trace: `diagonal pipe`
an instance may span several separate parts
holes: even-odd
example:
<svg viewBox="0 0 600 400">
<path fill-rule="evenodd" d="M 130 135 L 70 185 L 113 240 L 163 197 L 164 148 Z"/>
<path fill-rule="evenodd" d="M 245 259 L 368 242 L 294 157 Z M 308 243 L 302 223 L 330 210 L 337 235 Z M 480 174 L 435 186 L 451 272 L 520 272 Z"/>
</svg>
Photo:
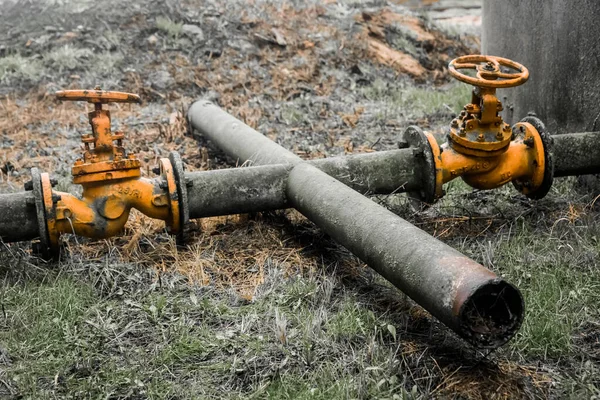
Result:
<svg viewBox="0 0 600 400">
<path fill-rule="evenodd" d="M 510 340 L 522 323 L 524 308 L 522 296 L 515 287 L 484 267 L 365 197 L 267 138 L 208 101 L 198 101 L 189 108 L 188 117 L 191 126 L 240 163 L 265 164 L 282 164 L 290 167 L 285 184 L 285 191 L 288 203 L 307 217 L 445 324 L 474 346 L 495 349 Z"/>
</svg>

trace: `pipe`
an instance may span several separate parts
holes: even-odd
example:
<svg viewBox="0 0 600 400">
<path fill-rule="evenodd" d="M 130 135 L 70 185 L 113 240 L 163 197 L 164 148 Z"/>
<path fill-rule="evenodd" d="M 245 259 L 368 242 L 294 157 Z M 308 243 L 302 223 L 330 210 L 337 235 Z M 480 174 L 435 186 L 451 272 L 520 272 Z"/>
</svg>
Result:
<svg viewBox="0 0 600 400">
<path fill-rule="evenodd" d="M 188 116 L 191 126 L 203 134 L 229 155 L 241 162 L 249 161 L 258 164 L 280 163 L 290 165 L 290 172 L 286 182 L 286 193 L 289 203 L 421 305 L 466 340 L 477 347 L 496 348 L 507 342 L 521 326 L 524 308 L 521 294 L 515 287 L 498 277 L 492 272 L 394 214 L 380 206 L 286 150 L 209 102 L 199 100 L 190 107 Z"/>
<path fill-rule="evenodd" d="M 285 181 L 291 169 L 291 165 L 269 165 L 264 166 L 185 173 L 186 181 L 191 183 L 188 189 L 190 218 L 196 218 L 281 209 L 291 207 L 285 194 Z M 306 161 L 362 194 L 384 194 L 417 191 L 421 188 L 421 178 L 417 169 L 412 148 L 312 160 Z M 600 173 L 600 132 L 588 132 L 553 136 L 554 144 L 553 149 L 555 165 L 554 175 L 559 177 L 575 175 Z M 0 238 L 6 242 L 31 240 L 38 235 L 34 207 L 26 204 L 26 192 L 0 195 Z"/>
<path fill-rule="evenodd" d="M 584 133 L 573 133 L 557 135 L 553 135 L 554 144 L 553 148 L 554 168 L 554 176 L 558 177 L 588 174 L 596 174 L 600 173 L 600 132 L 586 132 Z"/>
<path fill-rule="evenodd" d="M 185 180 L 188 184 L 189 214 L 191 219 L 242 213 L 248 213 L 288 208 L 290 207 L 285 191 L 286 180 L 292 166 L 279 164 L 240 168 L 185 173 Z M 329 158 L 308 161 L 313 165 L 338 179 L 345 184 L 364 194 L 381 194 L 398 193 L 419 189 L 420 178 L 414 170 L 414 156 L 411 148 L 388 151 Z M 20 193 L 0 194 L 0 238 L 6 242 L 32 240 L 38 236 L 35 207 L 32 192 Z M 68 200 L 75 201 L 71 194 L 55 192 L 64 201 Z M 145 207 L 141 208 L 145 213 L 157 218 L 151 213 Z M 147 203 L 135 204 L 139 206 Z"/>
<path fill-rule="evenodd" d="M 0 240 L 4 242 L 25 241 L 35 239 L 39 234 L 36 216 L 36 210 L 31 192 L 21 192 L 17 193 L 0 194 Z"/>
<path fill-rule="evenodd" d="M 242 168 L 184 173 L 188 184 L 188 198 L 190 219 L 239 213 L 248 213 L 287 208 L 290 207 L 285 191 L 287 177 L 291 169 L 291 165 L 278 164 Z M 390 151 L 314 160 L 308 162 L 361 193 L 366 194 L 385 194 L 396 193 L 419 189 L 419 177 L 414 170 L 414 156 L 411 148 Z"/>
</svg>

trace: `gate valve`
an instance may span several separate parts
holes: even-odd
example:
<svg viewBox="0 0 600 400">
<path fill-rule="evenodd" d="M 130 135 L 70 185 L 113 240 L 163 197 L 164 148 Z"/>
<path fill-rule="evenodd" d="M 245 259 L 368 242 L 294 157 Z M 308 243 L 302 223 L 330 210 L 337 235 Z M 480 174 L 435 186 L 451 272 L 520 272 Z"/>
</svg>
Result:
<svg viewBox="0 0 600 400">
<path fill-rule="evenodd" d="M 478 189 L 493 189 L 511 181 L 517 189 L 531 198 L 542 198 L 548 191 L 553 181 L 553 171 L 550 151 L 551 139 L 542 122 L 533 116 L 528 116 L 512 127 L 504 121 L 500 113 L 503 109 L 502 104 L 496 96 L 496 89 L 514 87 L 525 83 L 530 75 L 527 68 L 517 62 L 499 57 L 479 55 L 468 55 L 451 60 L 448 67 L 449 73 L 458 80 L 474 86 L 471 101 L 451 123 L 446 143 L 440 146 L 431 134 L 423 133 L 418 127 L 409 127 L 405 133 L 404 142 L 411 143 L 416 147 L 426 141 L 430 152 L 426 156 L 431 168 L 429 170 L 434 178 L 424 179 L 426 188 L 422 191 L 412 195 L 427 203 L 431 203 L 443 195 L 442 185 L 460 176 L 468 185 Z M 466 75 L 463 70 L 475 70 L 475 76 Z"/>
<path fill-rule="evenodd" d="M 528 70 L 523 66 L 513 61 L 504 58 L 476 55 L 458 57 L 449 63 L 449 73 L 458 80 L 475 86 L 472 95 L 471 103 L 466 105 L 458 118 L 452 120 L 449 138 L 451 146 L 460 153 L 484 157 L 493 157 L 506 150 L 512 138 L 511 126 L 504 122 L 499 114 L 503 109 L 501 102 L 496 98 L 496 89 L 513 87 L 525 83 L 529 76 Z M 520 71 L 517 73 L 506 73 L 501 71 L 500 66 L 508 67 Z M 469 69 L 477 71 L 474 78 L 459 71 Z"/>
<path fill-rule="evenodd" d="M 140 97 L 135 94 L 102 90 L 97 86 L 94 90 L 68 90 L 56 92 L 56 98 L 62 101 L 85 101 L 94 104 L 94 110 L 88 114 L 92 133 L 82 135 L 84 150 L 83 156 L 75 162 L 72 168 L 73 183 L 82 185 L 83 190 L 81 199 L 69 193 L 54 191 L 48 174 L 39 172 L 37 168 L 32 169 L 32 189 L 34 193 L 40 238 L 40 250 L 45 257 L 58 255 L 60 233 L 71 233 L 92 238 L 107 238 L 119 233 L 126 224 L 131 208 L 135 208 L 151 218 L 164 220 L 170 233 L 176 234 L 179 242 L 183 239 L 183 230 L 189 219 L 183 164 L 177 152 L 172 152 L 169 157 L 160 159 L 160 178 L 150 179 L 141 177 L 141 163 L 133 153 L 127 154 L 123 146 L 124 133 L 112 132 L 110 112 L 102 107 L 105 103 L 141 103 Z"/>
<path fill-rule="evenodd" d="M 93 90 L 72 90 L 58 91 L 56 95 L 57 99 L 63 101 L 86 101 L 94 104 L 95 110 L 88 114 L 92 130 L 92 134 L 81 135 L 85 150 L 82 159 L 77 160 L 72 169 L 73 183 L 83 183 L 135 177 L 140 177 L 140 162 L 133 153 L 127 156 L 122 144 L 124 137 L 122 132 L 111 133 L 111 124 L 110 111 L 103 109 L 101 105 L 115 102 L 124 103 L 141 103 L 140 97 L 134 94 L 121 92 L 103 91 L 98 87 Z"/>
</svg>

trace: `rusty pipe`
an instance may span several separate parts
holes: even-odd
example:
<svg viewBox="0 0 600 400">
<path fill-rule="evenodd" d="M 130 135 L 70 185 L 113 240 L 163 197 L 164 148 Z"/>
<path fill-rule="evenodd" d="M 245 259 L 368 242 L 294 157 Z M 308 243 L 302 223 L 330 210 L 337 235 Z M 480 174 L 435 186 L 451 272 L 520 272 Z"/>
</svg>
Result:
<svg viewBox="0 0 600 400">
<path fill-rule="evenodd" d="M 292 166 L 279 164 L 260 166 L 185 173 L 189 203 L 189 218 L 198 218 L 290 208 L 285 191 L 285 182 Z M 139 178 L 135 180 L 122 180 L 110 185 L 103 183 L 88 183 L 81 198 L 68 193 L 53 191 L 60 199 L 57 223 L 61 231 L 96 238 L 110 236 L 121 229 L 127 218 L 129 208 L 133 207 L 152 218 L 166 219 L 167 208 L 154 206 L 164 191 L 159 188 L 162 180 L 158 178 L 154 179 Z M 309 162 L 347 185 L 364 194 L 380 194 L 399 193 L 409 190 L 418 190 L 420 179 L 414 168 L 414 155 L 410 148 L 389 151 L 313 160 Z M 5 242 L 25 241 L 35 239 L 39 235 L 33 192 L 0 194 L 0 239 Z M 119 210 L 123 215 L 118 218 L 113 215 L 106 222 L 100 214 L 106 214 L 107 202 L 99 202 L 104 198 L 112 198 L 114 194 L 119 194 L 117 204 L 125 207 Z M 71 215 L 67 221 L 62 217 L 66 210 Z M 87 204 L 95 204 L 92 208 Z"/>
<path fill-rule="evenodd" d="M 190 219 L 239 213 L 248 213 L 287 208 L 291 207 L 285 192 L 287 177 L 292 167 L 291 163 L 248 167 L 185 173 L 187 185 Z M 383 194 L 398 193 L 419 189 L 420 185 L 419 175 L 415 172 L 415 158 L 411 149 L 401 149 L 390 151 L 313 160 L 307 162 L 363 194 Z"/>
<path fill-rule="evenodd" d="M 190 218 L 196 218 L 281 209 L 290 207 L 285 192 L 285 181 L 292 166 L 282 164 L 185 173 L 186 181 L 190 182 L 188 189 Z M 384 194 L 417 191 L 421 189 L 422 183 L 419 164 L 422 160 L 416 156 L 412 148 L 312 160 L 306 161 L 363 194 Z M 558 177 L 586 174 L 600 173 L 600 132 L 586 132 L 553 136 L 553 153 L 555 162 L 554 175 Z M 0 194 L 0 241 L 9 242 L 32 240 L 38 236 L 38 230 L 31 195 L 26 192 Z"/>
<path fill-rule="evenodd" d="M 572 133 L 552 136 L 554 143 L 553 147 L 554 167 L 554 176 L 558 177 L 589 174 L 596 174 L 600 173 L 600 132 L 587 132 L 583 133 Z"/>
<path fill-rule="evenodd" d="M 208 138 L 230 156 L 242 163 L 249 162 L 256 164 L 280 163 L 290 165 L 290 172 L 286 180 L 286 195 L 290 205 L 297 209 L 409 296 L 470 343 L 478 347 L 495 348 L 507 342 L 516 332 L 521 325 L 524 309 L 522 297 L 516 288 L 487 269 L 394 214 L 366 198 L 342 183 L 299 158 L 209 102 L 199 100 L 189 108 L 188 117 L 191 126 Z"/>
<path fill-rule="evenodd" d="M 19 192 L 15 193 L 0 194 L 0 240 L 4 242 L 11 242 L 32 240 L 38 236 L 38 226 L 36 218 L 36 210 L 33 201 L 33 197 L 30 192 Z"/>
</svg>

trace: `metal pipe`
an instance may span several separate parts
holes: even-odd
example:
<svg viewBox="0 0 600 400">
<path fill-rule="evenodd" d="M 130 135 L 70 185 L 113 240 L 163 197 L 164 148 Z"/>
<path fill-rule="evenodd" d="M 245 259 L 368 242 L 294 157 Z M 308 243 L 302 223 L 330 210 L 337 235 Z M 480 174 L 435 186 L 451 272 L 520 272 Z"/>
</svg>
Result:
<svg viewBox="0 0 600 400">
<path fill-rule="evenodd" d="M 495 348 L 505 343 L 516 333 L 522 321 L 524 308 L 520 291 L 479 264 L 471 260 L 394 214 L 366 198 L 342 183 L 299 158 L 209 102 L 200 101 L 193 104 L 188 111 L 188 118 L 192 126 L 212 141 L 230 156 L 244 163 L 248 161 L 258 164 L 283 163 L 292 165 L 286 184 L 286 192 L 289 203 L 322 228 L 331 236 L 358 256 L 462 337 L 477 347 Z"/>
<path fill-rule="evenodd" d="M 23 241 L 31 240 L 39 236 L 35 205 L 32 203 L 33 199 L 31 192 L 20 192 L 18 193 L 9 193 L 0 195 L 0 240 L 4 242 Z"/>
<path fill-rule="evenodd" d="M 188 198 L 190 219 L 239 213 L 247 213 L 288 208 L 290 207 L 285 191 L 287 177 L 292 167 L 289 163 L 240 168 L 184 173 L 188 184 Z M 314 160 L 309 163 L 363 194 L 383 194 L 398 193 L 418 189 L 420 180 L 414 169 L 414 158 L 411 148 L 391 151 Z"/>
<path fill-rule="evenodd" d="M 600 132 L 586 132 L 584 133 L 575 133 L 556 135 L 553 136 L 554 144 L 553 148 L 554 168 L 554 176 L 557 177 L 588 174 L 596 174 L 600 173 Z"/>
<path fill-rule="evenodd" d="M 189 211 L 189 218 L 198 218 L 290 208 L 285 191 L 286 180 L 292 166 L 279 164 L 251 167 L 185 173 L 185 179 L 188 183 Z M 414 169 L 414 157 L 411 149 L 401 149 L 389 151 L 312 160 L 309 162 L 354 189 L 364 194 L 380 194 L 399 193 L 412 190 L 418 190 L 420 180 Z M 12 242 L 35 239 L 38 235 L 34 204 L 26 204 L 26 191 L 18 194 L 0 194 L 0 236 L 4 242 Z"/>
</svg>

